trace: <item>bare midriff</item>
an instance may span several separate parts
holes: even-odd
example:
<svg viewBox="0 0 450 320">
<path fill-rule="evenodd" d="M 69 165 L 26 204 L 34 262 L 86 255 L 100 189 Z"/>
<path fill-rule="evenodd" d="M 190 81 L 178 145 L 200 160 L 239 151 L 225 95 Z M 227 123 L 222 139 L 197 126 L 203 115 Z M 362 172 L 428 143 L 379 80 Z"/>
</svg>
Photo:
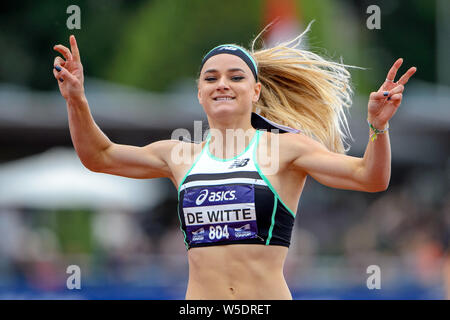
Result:
<svg viewBox="0 0 450 320">
<path fill-rule="evenodd" d="M 283 266 L 289 249 L 283 246 L 269 245 L 271 246 L 252 244 L 234 244 L 216 246 L 191 248 L 188 252 L 189 268 L 189 280 L 185 299 L 252 299 L 256 300 L 273 299 L 293 299 L 283 275 Z"/>
</svg>

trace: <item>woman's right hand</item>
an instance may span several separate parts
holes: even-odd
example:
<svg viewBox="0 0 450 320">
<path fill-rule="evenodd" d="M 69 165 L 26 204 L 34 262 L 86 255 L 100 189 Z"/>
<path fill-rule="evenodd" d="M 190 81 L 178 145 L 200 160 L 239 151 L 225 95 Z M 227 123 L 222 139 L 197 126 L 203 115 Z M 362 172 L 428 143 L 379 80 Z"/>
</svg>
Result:
<svg viewBox="0 0 450 320">
<path fill-rule="evenodd" d="M 83 67 L 80 60 L 80 56 L 75 37 L 71 35 L 69 40 L 70 42 L 71 50 L 64 46 L 59 44 L 54 46 L 53 49 L 60 53 L 64 56 L 65 60 L 59 56 L 56 57 L 54 61 L 54 66 L 53 73 L 58 83 L 61 94 L 66 100 L 71 99 L 78 99 L 84 97 L 84 84 Z"/>
</svg>

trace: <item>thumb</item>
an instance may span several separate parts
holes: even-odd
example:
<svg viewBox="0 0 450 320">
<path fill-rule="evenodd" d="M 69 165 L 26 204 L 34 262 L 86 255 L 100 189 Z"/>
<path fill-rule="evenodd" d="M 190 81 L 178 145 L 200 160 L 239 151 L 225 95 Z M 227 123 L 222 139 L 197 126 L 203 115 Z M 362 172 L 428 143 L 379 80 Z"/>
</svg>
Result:
<svg viewBox="0 0 450 320">
<path fill-rule="evenodd" d="M 383 100 L 389 97 L 389 91 L 379 91 L 377 92 L 372 92 L 369 97 L 369 100 Z"/>
<path fill-rule="evenodd" d="M 55 78 L 61 82 L 67 81 L 74 84 L 79 82 L 78 81 L 77 78 L 73 75 L 65 68 L 60 65 L 55 65 L 54 67 L 54 71 L 53 71 Z"/>
</svg>

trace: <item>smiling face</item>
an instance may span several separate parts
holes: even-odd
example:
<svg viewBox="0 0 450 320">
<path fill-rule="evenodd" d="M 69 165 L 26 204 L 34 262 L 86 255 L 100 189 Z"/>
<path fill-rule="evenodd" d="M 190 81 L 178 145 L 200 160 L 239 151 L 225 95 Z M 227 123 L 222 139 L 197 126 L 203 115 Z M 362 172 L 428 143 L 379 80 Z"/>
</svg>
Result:
<svg viewBox="0 0 450 320">
<path fill-rule="evenodd" d="M 237 117 L 252 113 L 252 104 L 258 101 L 261 88 L 261 84 L 256 82 L 250 69 L 242 59 L 232 54 L 218 54 L 208 59 L 203 66 L 200 75 L 198 82 L 198 95 L 199 103 L 203 106 L 206 113 L 210 118 L 217 119 L 224 117 Z"/>
</svg>

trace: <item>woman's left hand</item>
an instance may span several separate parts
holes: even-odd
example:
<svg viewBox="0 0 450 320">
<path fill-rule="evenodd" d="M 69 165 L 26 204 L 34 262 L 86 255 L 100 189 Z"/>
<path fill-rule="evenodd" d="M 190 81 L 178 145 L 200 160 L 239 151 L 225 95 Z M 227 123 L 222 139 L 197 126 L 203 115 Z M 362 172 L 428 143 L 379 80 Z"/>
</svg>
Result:
<svg viewBox="0 0 450 320">
<path fill-rule="evenodd" d="M 394 80 L 398 70 L 403 63 L 403 59 L 399 58 L 392 66 L 388 73 L 385 81 L 377 92 L 371 92 L 368 105 L 368 120 L 376 129 L 383 130 L 386 126 L 387 123 L 395 113 L 400 105 L 402 100 L 402 95 L 405 85 L 413 74 L 417 71 L 417 67 L 411 67 L 396 83 Z"/>
</svg>

